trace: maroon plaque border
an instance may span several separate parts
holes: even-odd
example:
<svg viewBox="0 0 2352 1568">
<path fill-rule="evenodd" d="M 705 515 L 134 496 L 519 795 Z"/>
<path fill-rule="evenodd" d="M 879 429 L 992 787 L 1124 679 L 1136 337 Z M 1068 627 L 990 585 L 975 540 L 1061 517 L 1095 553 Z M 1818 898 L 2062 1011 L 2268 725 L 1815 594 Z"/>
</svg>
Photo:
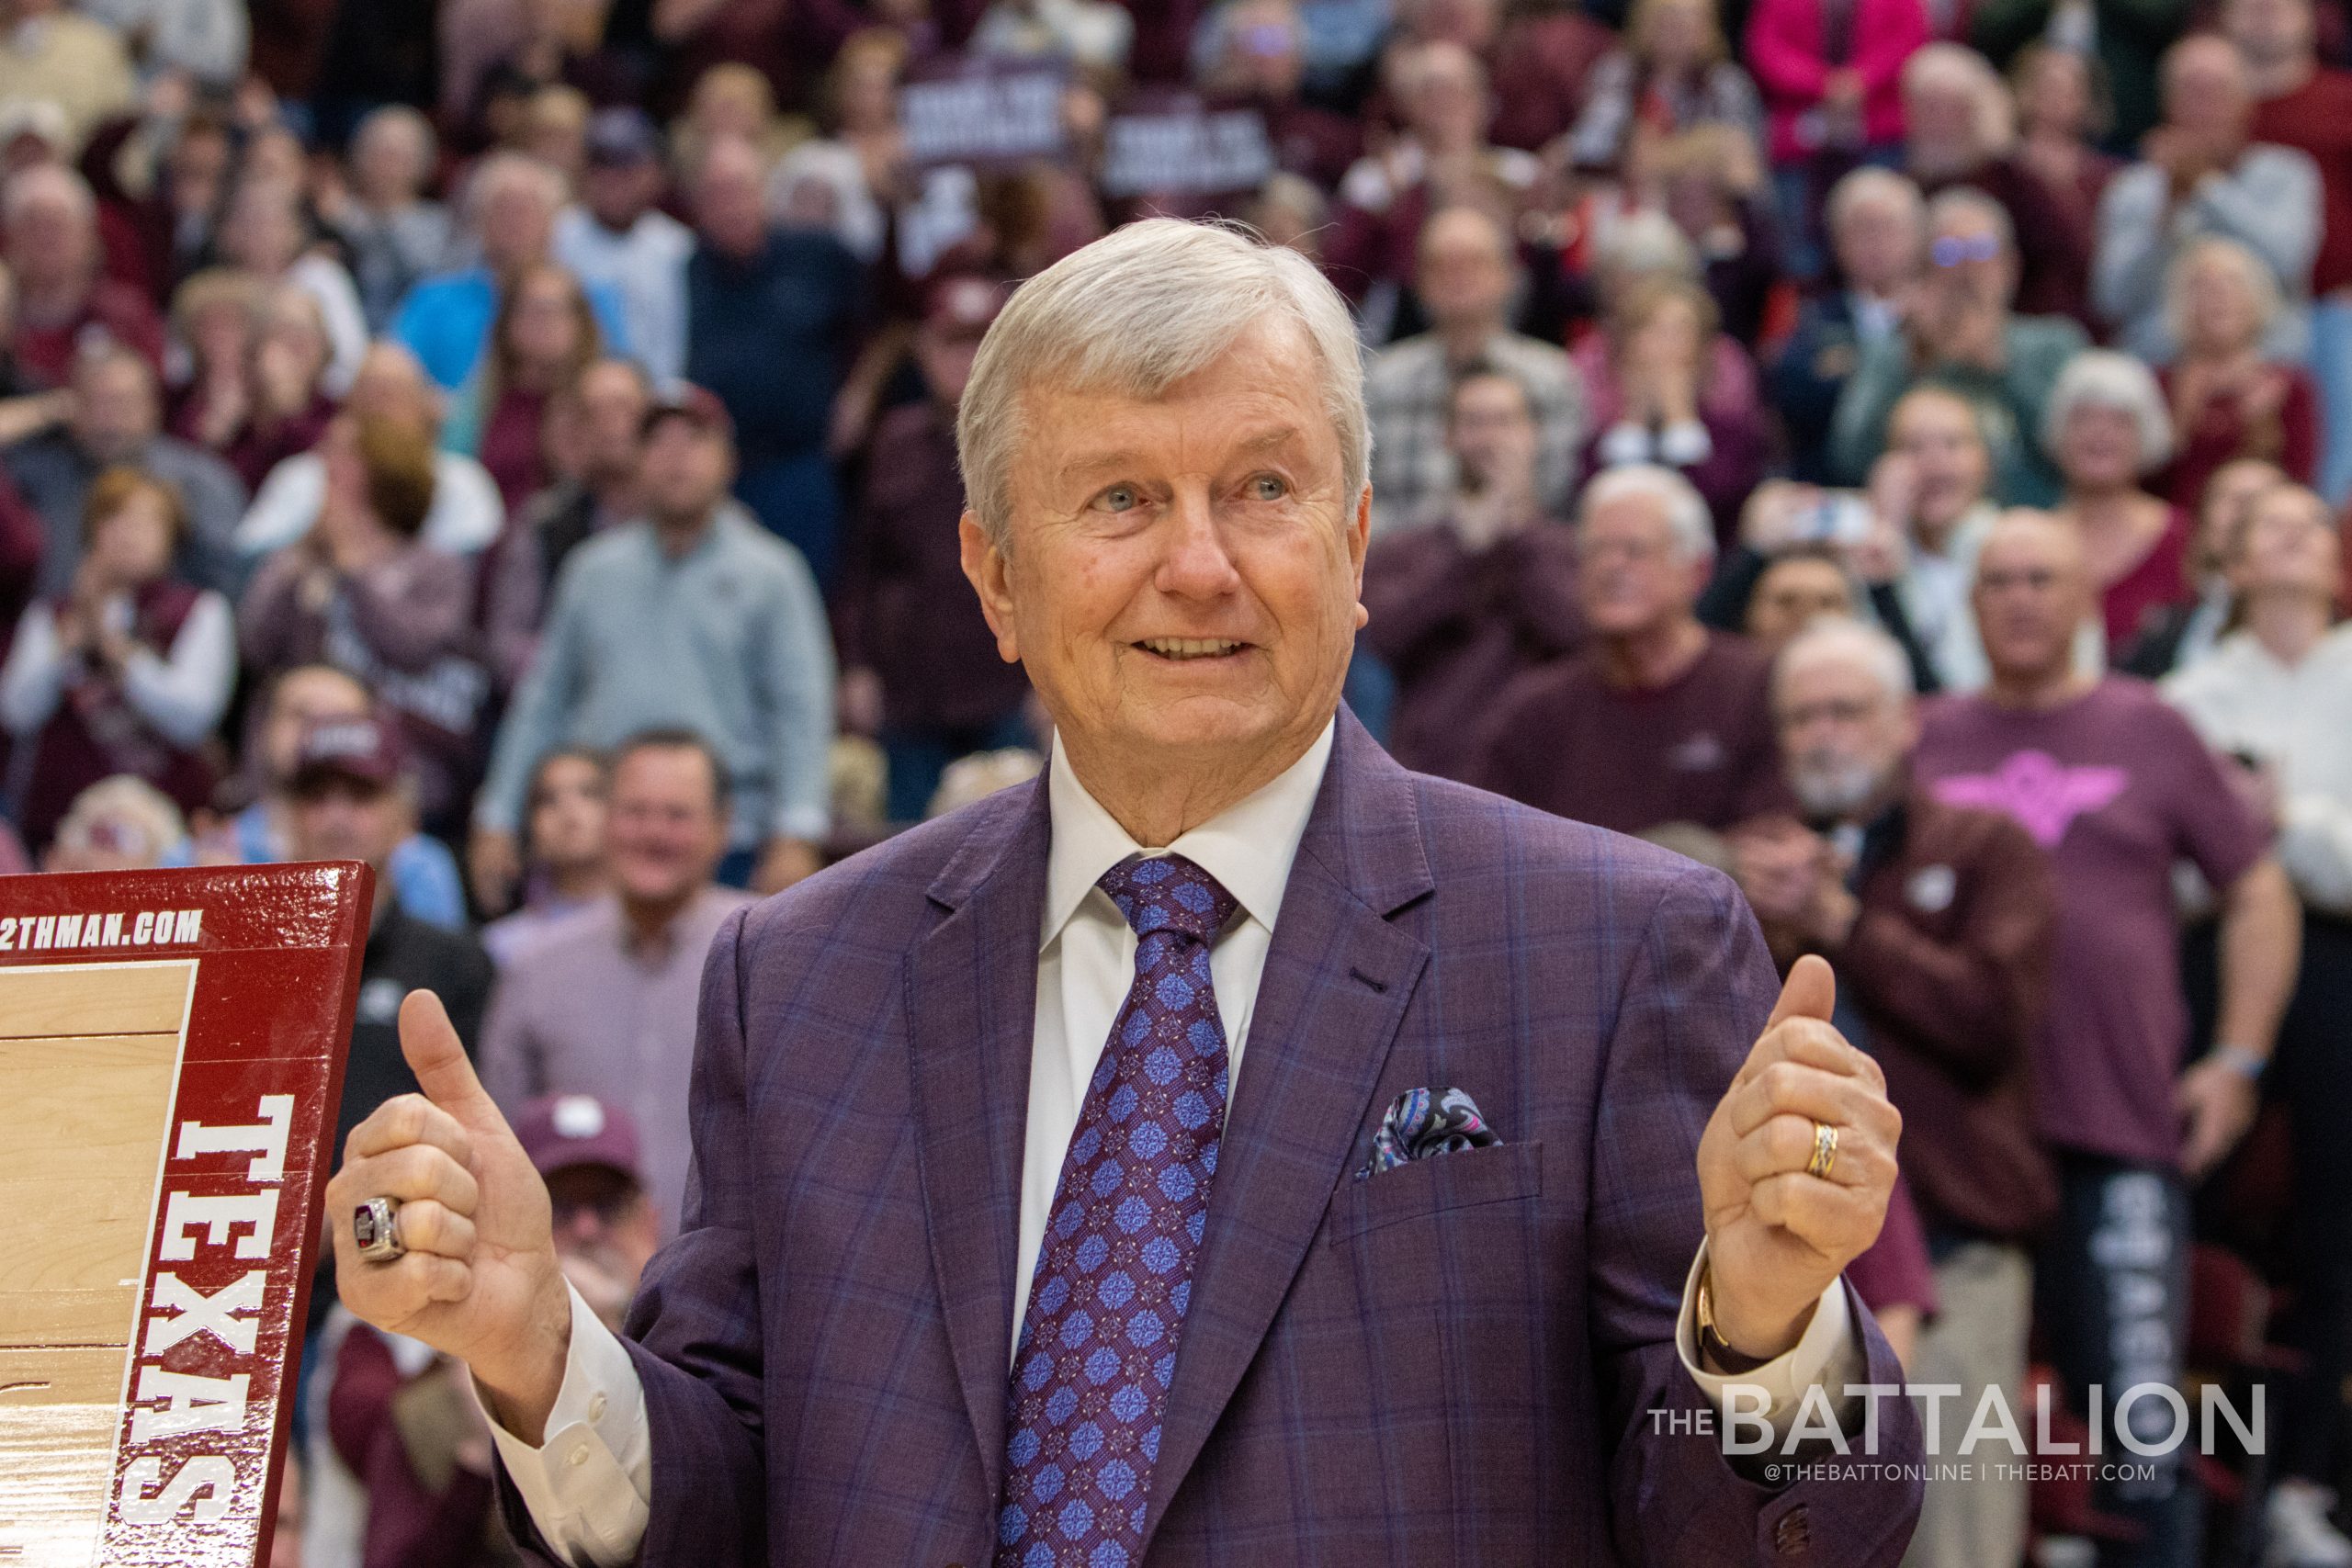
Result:
<svg viewBox="0 0 2352 1568">
<path fill-rule="evenodd" d="M 102 1568 L 247 1568 L 265 1560 L 289 1421 L 322 1197 L 372 900 L 373 874 L 356 863 L 0 877 L 0 966 L 55 966 L 197 959 L 153 1211 L 109 1495 L 96 1562 Z"/>
</svg>

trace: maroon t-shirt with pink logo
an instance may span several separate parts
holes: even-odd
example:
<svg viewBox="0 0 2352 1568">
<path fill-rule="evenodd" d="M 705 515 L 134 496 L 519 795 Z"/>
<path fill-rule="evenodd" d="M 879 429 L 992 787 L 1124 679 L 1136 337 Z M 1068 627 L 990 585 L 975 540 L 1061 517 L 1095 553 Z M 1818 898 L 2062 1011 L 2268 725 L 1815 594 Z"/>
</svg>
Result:
<svg viewBox="0 0 2352 1568">
<path fill-rule="evenodd" d="M 1939 801 L 2004 812 L 2023 826 L 2052 857 L 2060 906 L 2049 1011 L 2038 1044 L 2035 1089 L 2041 1130 L 2052 1145 L 2161 1167 L 2177 1164 L 2180 1129 L 2172 1092 L 2188 1043 L 2188 1021 L 2180 984 L 2173 865 L 2187 859 L 2218 889 L 2233 885 L 2265 852 L 2267 835 L 2240 805 L 2217 759 L 2188 724 L 2143 682 L 2111 676 L 2077 699 L 2044 713 L 2004 708 L 1980 696 L 1942 698 L 1928 705 L 1915 766 L 1919 780 Z"/>
</svg>

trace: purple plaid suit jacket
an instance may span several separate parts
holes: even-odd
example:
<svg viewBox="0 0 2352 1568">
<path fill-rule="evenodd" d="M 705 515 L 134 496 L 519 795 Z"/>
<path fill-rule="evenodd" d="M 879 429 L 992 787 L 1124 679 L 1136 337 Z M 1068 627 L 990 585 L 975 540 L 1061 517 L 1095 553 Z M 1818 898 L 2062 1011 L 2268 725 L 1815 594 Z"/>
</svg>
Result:
<svg viewBox="0 0 2352 1568">
<path fill-rule="evenodd" d="M 1198 1564 L 1894 1564 L 1917 1515 L 1916 1483 L 1810 1479 L 1775 1492 L 1736 1476 L 1709 1437 L 1673 1434 L 1649 1413 L 1704 1407 L 1672 1345 L 1682 1282 L 1702 1232 L 1693 1161 L 1702 1128 L 1770 1012 L 1776 978 L 1747 908 L 1724 877 L 1650 847 L 1399 768 L 1346 713 L 1286 890 L 1238 1079 L 1152 1490 L 1147 1554 L 1155 1568 Z M 644 1382 L 654 1462 L 644 1564 L 694 1568 L 784 1564 L 988 1564 L 1001 1476 L 1023 1137 L 1049 817 L 1043 778 L 917 829 L 729 919 L 707 965 L 693 1090 L 696 1163 L 681 1235 L 653 1261 L 631 1318 L 628 1347 Z M 1356 1180 L 1386 1106 L 1416 1086 L 1466 1089 L 1505 1142 Z M 1918 1437 L 1906 1401 L 1883 1401 L 1881 1458 L 1917 1460 Z M 1901 1381 L 1873 1325 L 1869 1381 Z"/>
</svg>

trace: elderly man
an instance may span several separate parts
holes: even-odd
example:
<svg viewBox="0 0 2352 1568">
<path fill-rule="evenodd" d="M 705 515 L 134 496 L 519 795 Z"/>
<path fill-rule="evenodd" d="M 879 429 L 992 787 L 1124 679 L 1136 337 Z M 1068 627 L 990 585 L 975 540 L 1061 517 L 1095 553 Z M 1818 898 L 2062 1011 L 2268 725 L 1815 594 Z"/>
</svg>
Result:
<svg viewBox="0 0 2352 1568">
<path fill-rule="evenodd" d="M 2228 39 L 2199 34 L 2177 42 L 2164 58 L 2162 82 L 2165 119 L 2143 142 L 2143 160 L 2116 175 L 2101 197 L 2093 274 L 2093 299 L 2099 314 L 2115 328 L 2115 345 L 2154 363 L 2167 362 L 2177 349 L 2167 318 L 2166 276 L 2184 244 L 2201 234 L 2238 241 L 2267 265 L 2287 305 L 2275 317 L 2264 348 L 2272 357 L 2300 362 L 2308 352 L 2308 303 L 2322 228 L 2322 186 L 2318 164 L 2303 151 L 2251 141 L 2249 132 L 2256 107 L 2246 64 Z"/>
<path fill-rule="evenodd" d="M 103 342 L 81 354 L 72 365 L 72 408 L 66 423 L 6 450 L 6 464 L 25 502 L 41 515 L 46 536 L 40 579 L 44 593 L 62 595 L 71 585 L 83 556 L 85 501 L 92 482 L 107 468 L 126 465 L 174 487 L 186 508 L 188 526 L 179 562 L 180 572 L 197 584 L 235 595 L 243 571 L 231 541 L 247 503 L 244 486 L 229 465 L 201 446 L 163 434 L 160 393 L 154 370 L 147 360 L 125 344 Z"/>
<path fill-rule="evenodd" d="M 2054 1177 L 2038 1141 L 2030 1098 L 2030 1048 L 2046 998 L 2055 907 L 2047 863 L 2026 830 L 1998 813 L 1941 803 L 1916 786 L 1908 765 L 1919 726 L 1905 652 L 1885 633 L 1849 620 L 1822 622 L 1798 636 L 1778 658 L 1771 699 L 1791 783 L 1807 821 L 1740 836 L 1736 874 L 1782 963 L 1810 952 L 1830 959 L 1842 979 L 1838 1022 L 1882 1064 L 1891 1097 L 1905 1116 L 1905 1176 L 1926 1228 L 1939 1307 L 1906 1366 L 1915 1383 L 1959 1385 L 1951 1409 L 1974 1412 L 1991 1386 L 2021 1410 L 2032 1287 L 2027 1243 L 2055 1208 Z M 1983 1464 L 1964 1479 L 1939 1476 L 1928 1489 L 1908 1568 L 1977 1568 L 2018 1562 L 2025 1548 L 2026 1483 Z"/>
<path fill-rule="evenodd" d="M 2011 311 L 2018 276 L 2018 239 L 2007 213 L 1996 200 L 1970 187 L 1955 187 L 1928 204 L 1929 267 L 1905 300 L 1904 332 L 1862 345 L 1853 376 L 1839 396 L 1830 434 L 1830 472 L 1839 483 L 1860 484 L 1885 446 L 1888 418 L 1905 390 L 1923 382 L 1947 386 L 1970 401 L 1994 459 L 1993 492 L 2007 503 L 2045 505 L 2056 501 L 2060 483 L 2037 444 L 2042 411 L 2061 367 L 2088 342 L 2079 325 L 2063 317 L 2025 317 Z"/>
<path fill-rule="evenodd" d="M 0 218 L 5 220 L 6 258 L 16 288 L 15 321 L 10 345 L 17 375 L 31 385 L 57 387 L 67 381 L 76 354 L 95 336 L 103 336 L 135 350 L 151 364 L 161 367 L 164 344 L 164 326 L 152 303 L 134 288 L 102 275 L 102 249 L 96 202 L 86 182 L 62 164 L 42 164 L 11 177 L 0 203 Z"/>
<path fill-rule="evenodd" d="M 1881 1401 L 1877 1449 L 1899 1462 L 1865 1479 L 1747 1481 L 1690 1423 L 1734 1366 L 1791 1404 L 1814 1380 L 1893 1382 L 1897 1370 L 1837 1275 L 1877 1231 L 1893 1179 L 1895 1120 L 1874 1067 L 1830 1028 L 1827 965 L 1809 960 L 1773 1010 L 1770 961 L 1728 881 L 1659 852 L 1397 768 L 1340 706 L 1370 524 L 1365 433 L 1350 315 L 1310 262 L 1226 231 L 1157 220 L 1121 230 L 1025 283 L 989 332 L 959 413 L 965 558 L 1004 656 L 1023 660 L 1058 731 L 1046 776 L 924 825 L 725 924 L 707 976 L 693 1107 L 696 1161 L 681 1236 L 653 1264 L 620 1345 L 563 1291 L 540 1189 L 431 998 L 412 999 L 412 1044 L 428 1088 L 363 1131 L 331 1200 L 352 1308 L 468 1359 L 492 1406 L 524 1528 L 574 1562 L 718 1565 L 834 1560 L 1056 1565 L 1247 1560 L 1892 1563 L 1909 1529 L 1917 1431 L 1906 1401 Z M 363 1259 L 349 1222 L 398 1201 L 396 1244 Z"/>
<path fill-rule="evenodd" d="M 1742 638 L 1705 627 L 1694 609 L 1714 562 L 1713 529 L 1704 502 L 1686 479 L 1660 468 L 1631 466 L 1600 474 L 1584 491 L 1577 525 L 1578 595 L 1589 643 L 1574 658 L 1525 677 L 1494 708 L 1474 779 L 1490 789 L 1556 814 L 1623 832 L 1647 832 L 1675 823 L 1717 832 L 1790 806 L 1765 699 L 1770 660 Z"/>
<path fill-rule="evenodd" d="M 2140 681 L 2080 674 L 2072 645 L 2097 596 L 2078 533 L 2042 513 L 2007 513 L 1981 545 L 1973 597 L 1992 677 L 1982 695 L 1946 699 L 1928 710 L 1915 763 L 1923 788 L 1941 804 L 1996 808 L 2013 818 L 2050 855 L 2059 910 L 2049 1007 L 2034 1046 L 2034 1071 L 2041 1133 L 2056 1156 L 2060 1211 L 2036 1260 L 2039 1317 L 2070 1394 L 2077 1403 L 2147 1382 L 2177 1386 L 2187 1330 L 2189 1232 L 2188 1180 L 2210 1170 L 2252 1123 L 2256 1093 L 2295 976 L 2300 920 L 2290 885 L 2215 758 L 2189 726 Z M 2194 1563 L 2200 1528 L 2197 1494 L 2177 1450 L 2151 1457 L 2151 1470 L 2102 1483 L 2107 1504 L 2143 1529 L 2142 1545 L 2114 1561 L 2149 1566 Z M 2213 1050 L 2183 1071 L 2190 1033 L 2180 982 L 2174 865 L 2192 860 L 2222 898 L 2222 987 Z M 2127 1417 L 2143 1439 L 2161 1435 L 2169 1415 L 2161 1400 L 2141 1400 Z"/>
<path fill-rule="evenodd" d="M 817 844 L 829 829 L 828 757 L 834 733 L 834 662 L 823 609 L 805 562 L 728 497 L 735 457 L 727 415 L 710 392 L 691 387 L 650 409 L 641 428 L 641 520 L 598 535 L 573 551 L 560 575 L 538 653 L 503 718 L 476 809 L 469 860 L 476 889 L 485 905 L 503 908 L 521 868 L 517 840 L 531 774 L 540 758 L 562 744 L 608 747 L 646 728 L 684 726 L 712 743 L 732 779 L 731 849 L 722 879 L 772 892 L 817 868 Z"/>
<path fill-rule="evenodd" d="M 1373 433 L 1376 531 L 1438 522 L 1430 508 L 1452 493 L 1454 463 L 1445 440 L 1449 397 L 1453 380 L 1475 364 L 1513 375 L 1526 389 L 1539 433 L 1537 500 L 1547 515 L 1566 516 L 1585 433 L 1581 383 L 1562 349 L 1510 330 L 1510 308 L 1518 279 L 1510 238 L 1493 219 L 1476 209 L 1456 208 L 1436 213 L 1420 231 L 1415 284 L 1431 330 L 1391 345 L 1374 356 L 1364 379 Z"/>
<path fill-rule="evenodd" d="M 471 265 L 426 278 L 411 290 L 390 324 L 390 334 L 407 346 L 436 384 L 451 390 L 464 384 L 475 370 L 508 283 L 532 265 L 550 258 L 554 225 L 564 198 L 563 178 L 553 167 L 520 153 L 499 152 L 483 158 L 469 175 L 465 200 L 466 243 L 480 259 Z M 605 283 L 586 279 L 582 287 L 594 311 L 607 348 L 625 352 L 632 346 L 621 298 Z"/>
<path fill-rule="evenodd" d="M 1829 191 L 1826 217 L 1838 285 L 1804 302 L 1789 339 L 1768 371 L 1767 387 L 1789 433 L 1794 477 L 1818 482 L 1829 472 L 1826 447 L 1838 396 L 1856 368 L 1863 347 L 1901 337 L 1905 298 L 1911 293 L 1926 257 L 1925 208 L 1916 184 L 1891 170 L 1866 166 L 1846 175 Z"/>
</svg>

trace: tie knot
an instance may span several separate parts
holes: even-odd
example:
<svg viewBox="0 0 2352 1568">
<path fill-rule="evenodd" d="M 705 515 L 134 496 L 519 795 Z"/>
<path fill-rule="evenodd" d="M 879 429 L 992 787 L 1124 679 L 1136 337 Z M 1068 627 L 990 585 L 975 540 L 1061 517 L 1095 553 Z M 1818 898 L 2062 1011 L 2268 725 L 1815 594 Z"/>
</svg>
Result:
<svg viewBox="0 0 2352 1568">
<path fill-rule="evenodd" d="M 1104 873 L 1097 884 L 1113 900 L 1140 939 L 1163 931 L 1172 931 L 1207 943 L 1238 908 L 1238 900 L 1201 866 L 1180 855 L 1130 858 Z"/>
</svg>

